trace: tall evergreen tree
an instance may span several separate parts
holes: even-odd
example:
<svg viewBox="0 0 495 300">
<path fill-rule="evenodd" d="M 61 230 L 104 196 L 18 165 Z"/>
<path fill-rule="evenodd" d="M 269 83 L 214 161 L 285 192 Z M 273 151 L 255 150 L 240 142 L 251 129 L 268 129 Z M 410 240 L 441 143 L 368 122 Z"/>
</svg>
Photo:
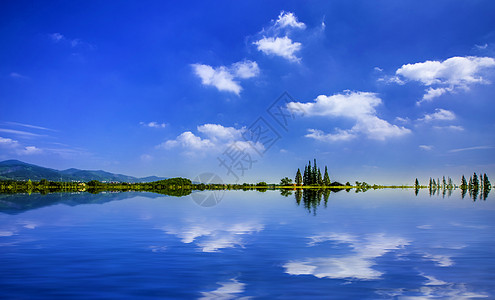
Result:
<svg viewBox="0 0 495 300">
<path fill-rule="evenodd" d="M 416 178 L 415 182 L 415 186 L 416 188 L 419 187 L 419 182 L 417 178 Z"/>
<path fill-rule="evenodd" d="M 319 167 L 318 170 L 318 177 L 317 184 L 319 185 L 323 185 L 323 182 L 322 175 Z"/>
<path fill-rule="evenodd" d="M 484 174 L 483 183 L 484 181 L 484 189 L 488 189 L 487 190 L 491 189 L 491 184 L 486 174 Z"/>
<path fill-rule="evenodd" d="M 432 183 L 433 185 L 432 180 L 432 179 L 430 176 L 429 183 L 429 187 L 431 190 L 432 187 Z"/>
<path fill-rule="evenodd" d="M 437 186 L 435 179 L 433 179 L 433 187 L 436 188 L 436 184 Z"/>
<path fill-rule="evenodd" d="M 318 183 L 318 173 L 316 159 L 314 159 L 314 162 L 312 175 L 313 175 L 312 179 L 312 183 L 313 185 L 317 185 Z"/>
<path fill-rule="evenodd" d="M 302 183 L 302 178 L 301 173 L 299 167 L 296 173 L 295 180 L 296 185 L 301 185 Z"/>
<path fill-rule="evenodd" d="M 473 187 L 474 189 L 478 189 L 479 187 L 479 183 L 478 178 L 476 173 L 474 173 L 473 178 L 473 182 L 472 180 Z"/>
<path fill-rule="evenodd" d="M 469 180 L 468 187 L 470 191 L 471 189 L 472 191 L 473 187 L 472 175 Z"/>
<path fill-rule="evenodd" d="M 467 184 L 466 180 L 464 175 L 462 175 L 461 184 L 460 188 L 462 189 L 466 189 L 468 187 Z"/>
<path fill-rule="evenodd" d="M 308 185 L 311 185 L 312 184 L 313 176 L 313 170 L 311 166 L 311 161 L 309 161 L 308 164 Z"/>
<path fill-rule="evenodd" d="M 331 182 L 330 183 L 330 179 L 328 173 L 327 166 L 325 166 L 325 169 L 323 181 L 323 185 L 328 186 L 329 186 Z"/>
<path fill-rule="evenodd" d="M 442 188 L 445 189 L 446 187 L 446 181 L 445 176 L 443 176 L 442 183 Z"/>
</svg>

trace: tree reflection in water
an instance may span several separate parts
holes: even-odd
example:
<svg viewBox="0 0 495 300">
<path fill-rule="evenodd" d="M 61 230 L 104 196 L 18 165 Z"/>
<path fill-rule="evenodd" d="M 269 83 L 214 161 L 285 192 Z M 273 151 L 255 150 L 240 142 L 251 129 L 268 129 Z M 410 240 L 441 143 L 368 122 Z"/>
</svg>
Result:
<svg viewBox="0 0 495 300">
<path fill-rule="evenodd" d="M 296 189 L 295 193 L 295 197 L 297 205 L 301 205 L 302 200 L 303 205 L 308 211 L 309 213 L 313 213 L 313 215 L 316 215 L 317 207 L 321 205 L 322 200 L 325 208 L 327 207 L 328 200 L 331 193 L 340 192 L 343 189 L 330 189 Z"/>
</svg>

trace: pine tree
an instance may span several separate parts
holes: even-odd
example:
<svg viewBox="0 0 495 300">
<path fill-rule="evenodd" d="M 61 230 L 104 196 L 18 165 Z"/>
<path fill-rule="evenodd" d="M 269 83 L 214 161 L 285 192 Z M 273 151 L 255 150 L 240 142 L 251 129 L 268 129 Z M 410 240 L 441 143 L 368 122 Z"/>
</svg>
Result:
<svg viewBox="0 0 495 300">
<path fill-rule="evenodd" d="M 318 178 L 317 182 L 318 180 L 317 184 L 319 185 L 322 185 L 323 183 L 323 181 L 320 169 L 318 167 Z"/>
<path fill-rule="evenodd" d="M 416 188 L 419 187 L 419 182 L 417 178 L 416 178 L 415 182 L 415 186 Z"/>
<path fill-rule="evenodd" d="M 491 189 L 491 184 L 486 174 L 484 174 L 483 183 L 484 181 L 484 189 L 488 190 Z"/>
<path fill-rule="evenodd" d="M 446 187 L 446 181 L 445 176 L 443 176 L 442 183 L 442 188 L 445 189 Z"/>
<path fill-rule="evenodd" d="M 474 173 L 473 178 L 473 182 L 472 180 L 473 187 L 474 189 L 478 189 L 479 187 L 479 183 L 478 178 L 476 173 Z"/>
<path fill-rule="evenodd" d="M 431 190 L 433 183 L 432 182 L 432 178 L 430 176 L 429 183 L 429 187 Z"/>
<path fill-rule="evenodd" d="M 323 181 L 323 185 L 328 186 L 329 186 L 331 182 L 330 183 L 330 179 L 328 173 L 327 166 L 325 166 L 325 171 Z"/>
<path fill-rule="evenodd" d="M 299 167 L 296 173 L 295 180 L 296 185 L 301 185 L 302 183 L 302 178 L 301 173 Z"/>
<path fill-rule="evenodd" d="M 314 159 L 314 163 L 312 175 L 313 176 L 312 179 L 312 184 L 314 185 L 318 184 L 318 172 L 317 168 L 316 159 Z"/>
<path fill-rule="evenodd" d="M 308 183 L 308 169 L 306 164 L 303 175 L 303 185 L 305 185 L 305 187 Z"/>
<path fill-rule="evenodd" d="M 436 184 L 437 185 L 435 181 L 435 179 L 433 179 L 433 187 L 436 188 Z"/>
<path fill-rule="evenodd" d="M 466 189 L 467 187 L 467 183 L 464 175 L 462 175 L 461 184 L 460 188 L 462 189 Z"/>
<path fill-rule="evenodd" d="M 472 175 L 469 180 L 468 186 L 469 190 L 472 190 L 473 188 Z"/>
<path fill-rule="evenodd" d="M 311 162 L 309 160 L 308 165 L 308 185 L 311 185 L 312 184 L 313 176 L 313 171 L 311 166 Z"/>
</svg>

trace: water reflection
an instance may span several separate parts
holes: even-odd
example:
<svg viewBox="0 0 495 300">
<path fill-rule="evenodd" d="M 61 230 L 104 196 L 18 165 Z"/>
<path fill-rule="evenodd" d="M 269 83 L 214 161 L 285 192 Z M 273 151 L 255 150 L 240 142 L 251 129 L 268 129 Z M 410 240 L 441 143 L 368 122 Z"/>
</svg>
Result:
<svg viewBox="0 0 495 300">
<path fill-rule="evenodd" d="M 336 193 L 342 191 L 342 189 L 295 189 L 295 198 L 297 205 L 301 205 L 301 200 L 304 207 L 310 213 L 316 216 L 316 212 L 322 201 L 325 208 L 327 207 L 328 201 L 331 193 Z"/>
</svg>

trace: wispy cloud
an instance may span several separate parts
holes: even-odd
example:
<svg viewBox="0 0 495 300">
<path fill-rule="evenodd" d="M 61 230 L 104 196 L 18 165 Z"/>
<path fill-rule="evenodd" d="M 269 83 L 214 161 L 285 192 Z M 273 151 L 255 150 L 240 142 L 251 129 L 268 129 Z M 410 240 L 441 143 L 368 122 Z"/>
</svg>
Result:
<svg viewBox="0 0 495 300">
<path fill-rule="evenodd" d="M 149 122 L 140 122 L 140 125 L 146 127 L 153 128 L 157 128 L 157 129 L 161 128 L 165 128 L 166 126 L 166 124 L 165 123 L 161 123 L 153 121 Z"/>
<path fill-rule="evenodd" d="M 23 127 L 34 129 L 49 131 L 57 132 L 57 130 L 52 129 L 40 126 L 33 125 L 29 124 L 14 122 L 4 122 L 4 124 Z"/>
<path fill-rule="evenodd" d="M 453 120 L 456 118 L 455 114 L 451 111 L 443 109 L 437 108 L 434 113 L 429 114 L 425 114 L 423 118 L 418 119 L 418 121 L 423 121 L 427 122 L 439 120 L 442 121 L 448 121 Z"/>
<path fill-rule="evenodd" d="M 419 145 L 418 147 L 422 150 L 427 151 L 431 151 L 434 147 L 430 145 Z"/>
<path fill-rule="evenodd" d="M 0 132 L 8 133 L 20 136 L 27 137 L 43 137 L 47 135 L 38 134 L 25 131 L 16 130 L 10 129 L 0 128 Z"/>
<path fill-rule="evenodd" d="M 8 75 L 12 78 L 17 79 L 29 79 L 29 77 L 28 77 L 16 72 L 12 72 Z"/>
<path fill-rule="evenodd" d="M 202 297 L 198 298 L 203 300 L 212 299 L 235 299 L 239 297 L 239 294 L 243 293 L 245 289 L 245 284 L 241 282 L 234 278 L 228 281 L 222 282 L 217 282 L 217 285 L 220 285 L 220 287 L 212 291 L 206 292 L 201 292 Z"/>
<path fill-rule="evenodd" d="M 495 147 L 495 146 L 476 146 L 474 147 L 460 148 L 449 150 L 450 153 L 462 152 L 467 151 L 481 150 L 494 149 Z"/>
<path fill-rule="evenodd" d="M 52 33 L 48 35 L 51 40 L 55 43 L 58 43 L 67 45 L 71 47 L 72 48 L 84 48 L 89 50 L 93 50 L 96 48 L 94 45 L 82 40 L 83 39 L 77 38 L 69 38 L 60 33 L 56 32 L 57 33 Z"/>
</svg>

